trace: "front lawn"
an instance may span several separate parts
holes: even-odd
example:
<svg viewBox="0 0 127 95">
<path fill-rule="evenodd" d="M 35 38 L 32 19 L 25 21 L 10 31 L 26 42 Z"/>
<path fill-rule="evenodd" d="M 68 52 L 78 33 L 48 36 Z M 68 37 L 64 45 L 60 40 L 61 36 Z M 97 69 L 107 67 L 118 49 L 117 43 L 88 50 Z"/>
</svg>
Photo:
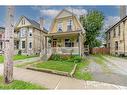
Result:
<svg viewBox="0 0 127 95">
<path fill-rule="evenodd" d="M 28 90 L 32 89 L 30 90 L 35 89 L 35 90 L 38 89 L 47 89 L 38 85 L 26 82 L 17 80 L 14 80 L 12 83 L 8 84 L 4 84 L 3 81 L 3 77 L 0 76 L 0 89 L 2 90 L 3 89 L 7 89 L 5 90 L 10 89 L 26 89 L 26 90 L 30 89 Z"/>
<path fill-rule="evenodd" d="M 16 60 L 20 60 L 29 58 L 36 57 L 38 56 L 33 55 L 35 56 L 31 56 L 21 55 L 15 55 L 13 59 Z M 0 63 L 4 62 L 4 57 L 0 55 Z"/>
<path fill-rule="evenodd" d="M 67 72 L 71 72 L 74 66 L 74 63 L 72 62 L 62 61 L 58 61 L 50 60 L 48 61 L 39 63 L 34 65 L 35 67 L 40 68 L 50 69 L 55 70 Z"/>
<path fill-rule="evenodd" d="M 74 74 L 74 77 L 79 79 L 88 80 L 92 80 L 92 75 L 88 70 L 89 60 L 86 58 L 84 58 L 83 62 L 78 64 L 77 67 L 77 68 Z"/>
</svg>

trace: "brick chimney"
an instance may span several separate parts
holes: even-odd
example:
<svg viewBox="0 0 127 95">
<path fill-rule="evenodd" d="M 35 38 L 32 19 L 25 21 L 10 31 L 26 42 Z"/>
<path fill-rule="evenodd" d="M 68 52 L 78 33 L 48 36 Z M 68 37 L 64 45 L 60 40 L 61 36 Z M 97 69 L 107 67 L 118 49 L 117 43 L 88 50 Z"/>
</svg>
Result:
<svg viewBox="0 0 127 95">
<path fill-rule="evenodd" d="M 120 8 L 120 19 L 124 18 L 126 15 L 126 5 L 121 5 Z"/>
<path fill-rule="evenodd" d="M 43 31 L 44 25 L 44 18 L 42 17 L 40 17 L 39 23 L 40 25 L 40 27 Z"/>
</svg>

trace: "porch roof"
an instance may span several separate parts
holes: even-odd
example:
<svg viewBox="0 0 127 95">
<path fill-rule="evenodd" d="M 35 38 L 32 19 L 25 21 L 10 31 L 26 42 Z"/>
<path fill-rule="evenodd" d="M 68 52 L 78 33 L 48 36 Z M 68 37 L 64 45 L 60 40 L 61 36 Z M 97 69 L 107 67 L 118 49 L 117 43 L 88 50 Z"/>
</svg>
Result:
<svg viewBox="0 0 127 95">
<path fill-rule="evenodd" d="M 46 35 L 47 37 L 58 36 L 71 35 L 76 35 L 81 33 L 81 30 L 77 30 L 79 31 L 74 31 L 66 32 L 62 32 L 50 33 Z"/>
</svg>

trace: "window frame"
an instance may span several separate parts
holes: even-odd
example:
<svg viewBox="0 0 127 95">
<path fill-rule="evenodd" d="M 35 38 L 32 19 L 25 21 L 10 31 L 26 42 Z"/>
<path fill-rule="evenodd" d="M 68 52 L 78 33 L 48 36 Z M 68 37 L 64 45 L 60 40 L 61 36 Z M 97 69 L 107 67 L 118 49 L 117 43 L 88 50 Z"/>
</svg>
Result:
<svg viewBox="0 0 127 95">
<path fill-rule="evenodd" d="M 118 41 L 115 41 L 115 50 L 118 50 Z"/>
<path fill-rule="evenodd" d="M 22 49 L 25 49 L 26 47 L 26 41 L 22 41 Z M 24 43 L 23 44 L 23 42 L 24 42 Z"/>
<path fill-rule="evenodd" d="M 74 42 L 73 42 L 69 39 L 65 39 L 65 47 L 74 47 Z M 68 41 L 67 42 L 67 40 L 68 40 Z"/>
<path fill-rule="evenodd" d="M 58 22 L 57 28 L 57 32 L 62 32 L 63 30 L 62 31 L 63 25 L 63 23 L 62 22 Z"/>
<path fill-rule="evenodd" d="M 73 20 L 71 19 L 70 18 L 67 22 L 67 31 L 72 31 L 73 27 Z"/>
</svg>

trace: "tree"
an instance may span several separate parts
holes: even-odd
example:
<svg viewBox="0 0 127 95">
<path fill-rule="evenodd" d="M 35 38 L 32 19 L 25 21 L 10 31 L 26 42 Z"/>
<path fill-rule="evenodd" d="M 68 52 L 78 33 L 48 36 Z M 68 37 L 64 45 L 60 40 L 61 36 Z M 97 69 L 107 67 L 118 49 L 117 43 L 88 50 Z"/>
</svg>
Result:
<svg viewBox="0 0 127 95">
<path fill-rule="evenodd" d="M 89 45 L 89 47 L 90 49 L 94 47 L 96 47 L 100 45 L 100 41 L 96 38 L 99 36 L 100 32 L 100 31 L 102 28 L 104 20 L 104 16 L 102 12 L 95 10 L 91 11 L 90 10 L 86 16 L 81 16 L 80 19 L 81 23 L 82 21 L 83 27 L 86 31 L 86 35 L 85 36 L 86 38 L 85 45 Z"/>
<path fill-rule="evenodd" d="M 4 81 L 5 83 L 9 83 L 12 82 L 13 78 L 13 59 L 14 45 L 14 7 L 12 6 L 8 6 L 7 9 L 6 23 L 5 32 L 5 43 L 4 58 Z"/>
</svg>

